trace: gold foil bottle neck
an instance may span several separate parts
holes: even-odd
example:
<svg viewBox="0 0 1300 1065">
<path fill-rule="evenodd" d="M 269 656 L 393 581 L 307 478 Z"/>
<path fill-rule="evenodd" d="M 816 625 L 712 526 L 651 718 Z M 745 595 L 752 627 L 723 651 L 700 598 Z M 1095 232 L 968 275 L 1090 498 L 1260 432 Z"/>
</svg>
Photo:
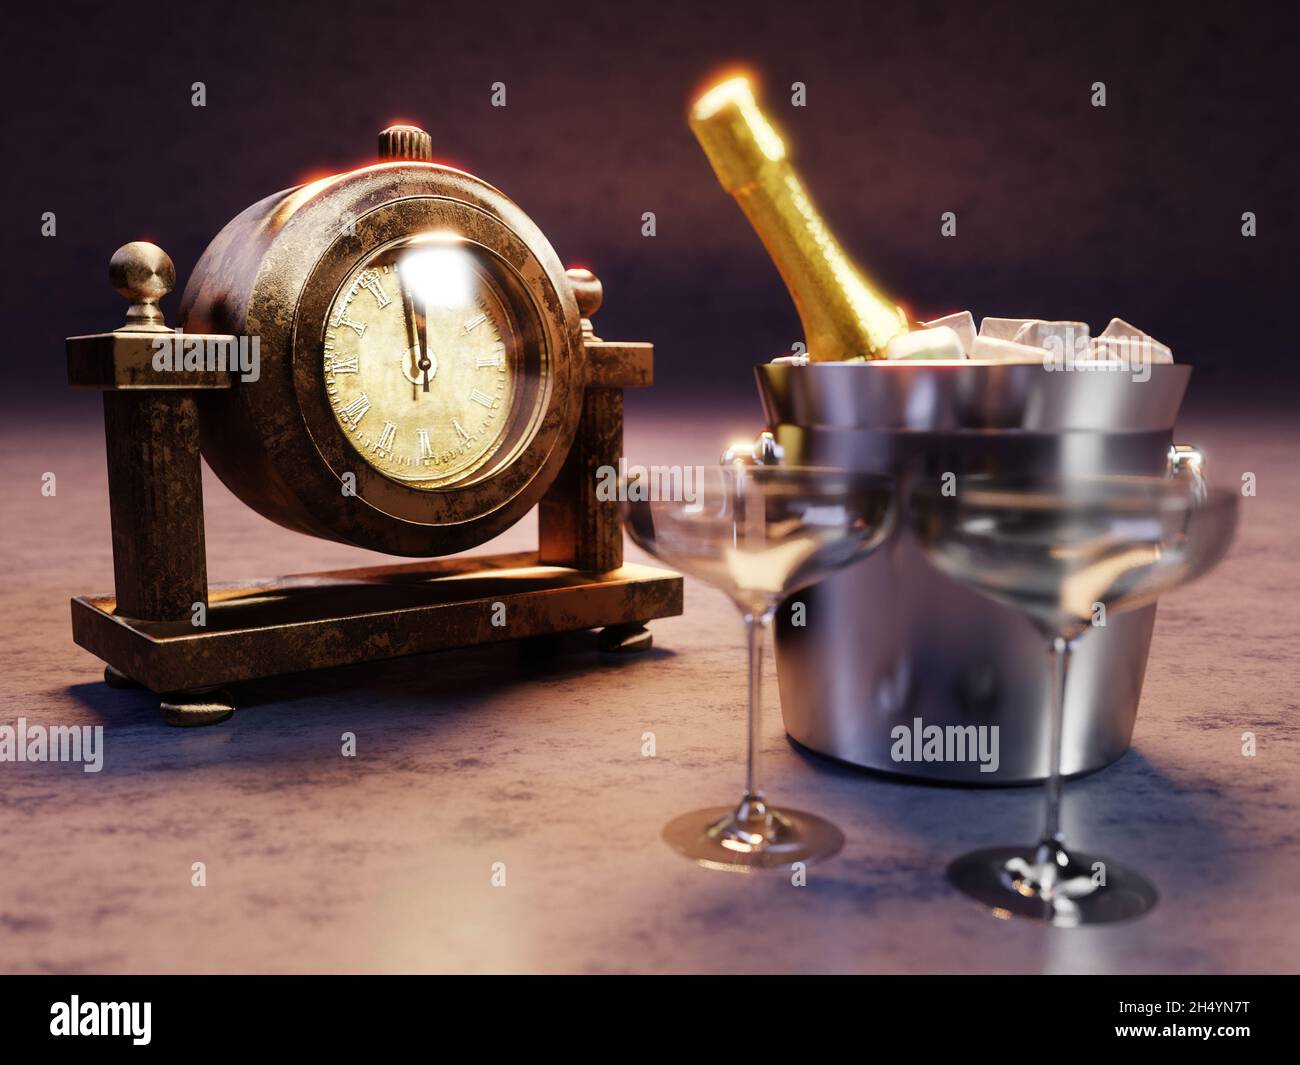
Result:
<svg viewBox="0 0 1300 1065">
<path fill-rule="evenodd" d="M 790 292 L 800 316 L 810 357 L 817 361 L 882 358 L 890 338 L 907 330 L 907 315 L 860 272 L 831 233 L 788 160 L 784 142 L 760 108 L 746 77 L 738 76 L 723 81 L 704 92 L 691 107 L 689 123 L 724 189 L 735 197 L 767 249 Z"/>
</svg>

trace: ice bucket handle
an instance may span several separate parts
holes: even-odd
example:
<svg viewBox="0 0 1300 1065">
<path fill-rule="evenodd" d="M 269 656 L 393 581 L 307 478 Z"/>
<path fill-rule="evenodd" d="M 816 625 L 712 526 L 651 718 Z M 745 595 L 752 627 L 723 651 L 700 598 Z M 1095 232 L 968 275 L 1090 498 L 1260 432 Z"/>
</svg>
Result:
<svg viewBox="0 0 1300 1065">
<path fill-rule="evenodd" d="M 1196 446 L 1183 444 L 1174 444 L 1169 447 L 1168 458 L 1168 474 L 1172 477 L 1185 477 L 1191 479 L 1199 499 L 1203 501 L 1208 491 L 1208 483 L 1205 472 L 1204 452 Z"/>
<path fill-rule="evenodd" d="M 730 466 L 738 463 L 744 465 L 778 465 L 784 460 L 784 450 L 776 441 L 774 434 L 769 431 L 761 431 L 753 442 L 740 441 L 730 444 L 720 457 L 720 465 Z"/>
</svg>

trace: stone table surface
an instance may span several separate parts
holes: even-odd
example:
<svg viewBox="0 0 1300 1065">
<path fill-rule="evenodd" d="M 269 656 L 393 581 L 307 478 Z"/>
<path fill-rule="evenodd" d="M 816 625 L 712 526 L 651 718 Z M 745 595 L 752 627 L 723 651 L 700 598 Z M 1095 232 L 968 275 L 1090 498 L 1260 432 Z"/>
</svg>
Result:
<svg viewBox="0 0 1300 1065">
<path fill-rule="evenodd" d="M 194 731 L 166 728 L 147 694 L 105 688 L 99 662 L 70 642 L 68 597 L 112 590 L 101 424 L 93 396 L 73 418 L 6 421 L 0 463 L 4 479 L 0 723 L 104 725 L 105 765 L 97 775 L 72 764 L 0 763 L 0 970 L 8 972 L 769 972 L 1224 972 L 1300 970 L 1300 725 L 1297 710 L 1300 616 L 1295 549 L 1300 520 L 1295 423 L 1249 413 L 1185 423 L 1179 437 L 1207 444 L 1219 479 L 1258 475 L 1234 552 L 1191 599 L 1174 595 L 1161 606 L 1133 749 L 1113 766 L 1066 788 L 1065 827 L 1076 843 L 1138 866 L 1160 886 L 1161 904 L 1138 923 L 1062 931 L 993 919 L 950 889 L 943 877 L 945 862 L 968 848 L 1033 838 L 1040 810 L 1038 789 L 944 789 L 889 781 L 801 754 L 784 739 L 769 660 L 764 746 L 770 794 L 832 818 L 848 837 L 844 851 L 795 888 L 787 875 L 740 877 L 693 867 L 658 839 L 665 820 L 692 807 L 731 801 L 741 783 L 743 736 L 741 629 L 732 608 L 717 592 L 688 580 L 685 616 L 655 623 L 652 653 L 604 662 L 580 640 L 562 657 L 510 645 L 278 679 L 237 688 L 239 711 L 229 723 Z M 284 532 L 248 511 L 208 477 L 208 557 L 213 581 L 366 563 L 376 556 Z M 732 416 L 631 418 L 627 450 L 631 460 L 712 462 L 730 431 L 755 427 L 749 411 Z M 532 522 L 508 532 L 501 547 L 529 547 Z M 342 733 L 356 733 L 357 757 L 341 756 Z M 1258 735 L 1257 756 L 1242 756 L 1243 731 Z M 42 473 L 57 473 L 57 495 L 41 495 Z M 191 886 L 193 862 L 206 863 L 206 887 Z M 655 733 L 656 757 L 641 756 L 645 732 Z M 493 863 L 505 863 L 506 885 L 492 886 Z"/>
</svg>

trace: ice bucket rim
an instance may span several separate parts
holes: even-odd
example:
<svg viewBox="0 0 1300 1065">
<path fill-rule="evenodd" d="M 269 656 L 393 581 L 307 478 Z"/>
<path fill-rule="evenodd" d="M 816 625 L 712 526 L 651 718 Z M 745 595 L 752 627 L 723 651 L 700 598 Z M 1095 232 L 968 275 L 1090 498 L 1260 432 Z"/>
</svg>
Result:
<svg viewBox="0 0 1300 1065">
<path fill-rule="evenodd" d="M 1034 363 L 913 362 L 776 364 L 760 363 L 753 367 L 768 428 L 786 425 L 814 428 L 889 431 L 972 432 L 1144 432 L 1172 430 L 1193 368 L 1187 364 L 1164 364 L 1147 366 L 1144 377 L 1133 372 L 1056 370 Z"/>
</svg>

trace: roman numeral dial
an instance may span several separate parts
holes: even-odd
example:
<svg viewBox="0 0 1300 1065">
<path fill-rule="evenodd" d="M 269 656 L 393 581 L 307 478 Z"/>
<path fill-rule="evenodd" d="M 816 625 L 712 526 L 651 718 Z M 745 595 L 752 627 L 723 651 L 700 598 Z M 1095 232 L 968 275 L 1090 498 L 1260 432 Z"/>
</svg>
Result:
<svg viewBox="0 0 1300 1065">
<path fill-rule="evenodd" d="M 325 322 L 321 366 L 325 392 L 339 427 L 361 458 L 386 477 L 421 488 L 444 489 L 474 474 L 492 459 L 508 435 L 525 357 L 517 316 L 504 291 L 469 245 L 416 240 L 383 250 L 357 267 L 340 288 Z"/>
</svg>

